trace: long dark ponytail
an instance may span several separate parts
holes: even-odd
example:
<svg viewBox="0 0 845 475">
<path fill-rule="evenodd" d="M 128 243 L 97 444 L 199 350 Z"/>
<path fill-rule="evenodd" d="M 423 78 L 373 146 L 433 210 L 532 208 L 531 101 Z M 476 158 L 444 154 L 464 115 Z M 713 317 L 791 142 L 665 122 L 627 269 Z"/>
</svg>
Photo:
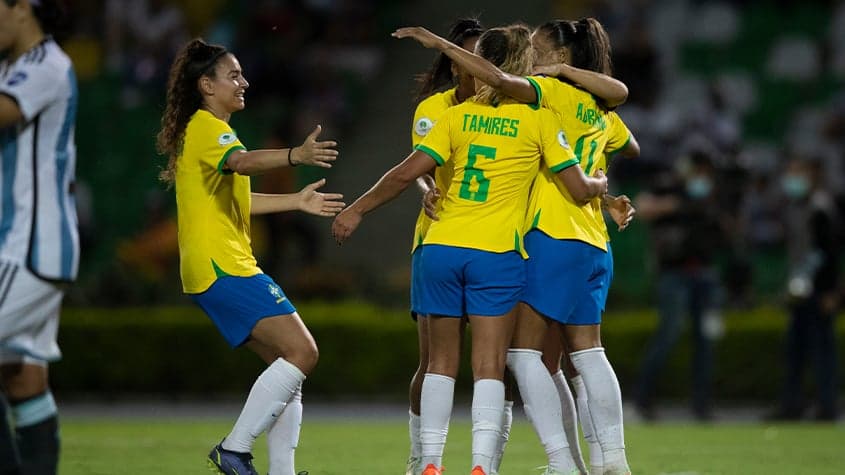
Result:
<svg viewBox="0 0 845 475">
<path fill-rule="evenodd" d="M 429 70 L 416 78 L 418 85 L 416 101 L 420 101 L 432 94 L 449 88 L 454 85 L 454 79 L 452 73 L 452 60 L 442 52 L 438 52 Z M 451 27 L 447 39 L 460 47 L 470 38 L 479 37 L 484 31 L 482 24 L 477 18 L 464 18 L 456 21 Z"/>
<path fill-rule="evenodd" d="M 209 45 L 201 39 L 193 39 L 178 54 L 170 70 L 167 89 L 165 110 L 161 120 L 161 129 L 157 136 L 157 149 L 160 154 L 168 156 L 168 165 L 159 175 L 160 179 L 167 183 L 172 183 L 175 177 L 176 159 L 181 153 L 184 142 L 184 135 L 188 122 L 192 116 L 202 105 L 203 100 L 197 82 L 202 76 L 214 77 L 215 73 L 214 67 L 219 59 L 228 52 L 225 47 L 217 45 Z"/>
<path fill-rule="evenodd" d="M 545 23 L 538 28 L 554 44 L 557 49 L 565 47 L 569 48 L 571 56 L 571 65 L 583 69 L 610 75 L 612 74 L 611 45 L 608 35 L 599 21 L 594 18 L 583 18 L 577 21 L 561 20 L 556 20 Z"/>
</svg>

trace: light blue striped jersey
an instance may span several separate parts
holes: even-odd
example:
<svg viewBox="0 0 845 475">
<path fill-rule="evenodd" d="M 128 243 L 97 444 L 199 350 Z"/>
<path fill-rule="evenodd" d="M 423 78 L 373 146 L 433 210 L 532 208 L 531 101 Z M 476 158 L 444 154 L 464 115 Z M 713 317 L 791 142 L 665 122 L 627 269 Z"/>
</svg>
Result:
<svg viewBox="0 0 845 475">
<path fill-rule="evenodd" d="M 74 70 L 70 59 L 49 36 L 13 62 L 0 60 L 0 94 L 11 97 L 18 105 L 23 117 L 19 123 L 0 129 L 0 258 L 26 265 L 34 274 L 46 280 L 70 281 L 76 278 L 79 262 L 79 242 L 74 191 L 76 153 L 74 135 L 78 95 Z"/>
</svg>

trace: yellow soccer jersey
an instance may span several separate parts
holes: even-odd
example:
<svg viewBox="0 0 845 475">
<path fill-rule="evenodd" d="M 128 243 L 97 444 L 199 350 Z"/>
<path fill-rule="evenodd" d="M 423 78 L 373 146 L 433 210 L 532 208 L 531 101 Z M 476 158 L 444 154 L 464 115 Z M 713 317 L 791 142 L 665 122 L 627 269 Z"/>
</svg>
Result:
<svg viewBox="0 0 845 475">
<path fill-rule="evenodd" d="M 599 169 L 604 169 L 603 154 L 610 136 L 609 127 L 611 113 L 599 106 L 591 94 L 555 78 L 535 76 L 527 78 L 537 90 L 538 104 L 553 111 L 557 115 L 566 134 L 573 142 L 573 151 L 585 173 L 589 176 Z M 529 208 L 526 218 L 526 231 L 535 228 L 556 239 L 577 239 L 606 251 L 607 233 L 603 221 L 600 200 L 596 199 L 584 206 L 578 206 L 567 190 L 555 175 L 546 170 L 539 174 L 533 186 Z M 602 227 L 597 227 L 596 216 L 602 218 Z"/>
<path fill-rule="evenodd" d="M 437 244 L 476 249 L 492 252 L 523 251 L 522 231 L 530 184 L 538 172 L 541 158 L 549 169 L 558 171 L 578 163 L 554 114 L 546 109 L 536 110 L 527 105 L 508 102 L 495 106 L 478 103 L 470 100 L 447 110 L 434 126 L 428 136 L 415 148 L 428 154 L 441 166 L 454 165 L 454 175 L 445 195 L 440 220 L 432 223 L 424 239 L 424 244 Z"/>
<path fill-rule="evenodd" d="M 412 146 L 416 147 L 430 131 L 434 124 L 447 109 L 457 104 L 456 89 L 452 89 L 431 95 L 419 103 L 415 111 L 412 134 Z M 427 232 L 432 220 L 428 218 L 422 209 L 416 221 L 412 246 L 412 253 L 422 242 L 424 237 Z M 452 176 L 452 166 L 445 166 L 436 168 L 434 175 L 435 183 L 438 189 L 445 193 Z M 442 199 L 437 204 L 437 213 L 442 207 Z"/>
<path fill-rule="evenodd" d="M 180 269 L 184 293 L 200 293 L 208 289 L 220 275 L 251 276 L 261 272 L 252 253 L 250 239 L 250 213 L 251 201 L 250 178 L 223 169 L 227 158 L 232 152 L 245 149 L 228 124 L 204 110 L 199 110 L 191 118 L 186 128 L 183 151 L 177 160 L 175 184 L 177 201 L 178 237 L 180 252 Z"/>
</svg>

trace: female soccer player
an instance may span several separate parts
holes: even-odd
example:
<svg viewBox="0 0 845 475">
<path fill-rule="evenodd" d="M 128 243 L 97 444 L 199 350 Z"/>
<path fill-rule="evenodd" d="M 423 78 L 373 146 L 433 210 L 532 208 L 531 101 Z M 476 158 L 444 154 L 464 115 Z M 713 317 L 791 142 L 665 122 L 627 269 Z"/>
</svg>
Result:
<svg viewBox="0 0 845 475">
<path fill-rule="evenodd" d="M 546 386 L 531 381 L 545 379 L 539 374 L 544 371 L 541 359 L 544 338 L 551 322 L 567 324 L 564 331 L 574 366 L 582 376 L 601 447 L 604 473 L 628 473 L 622 426 L 621 395 L 616 377 L 601 348 L 599 323 L 605 302 L 611 269 L 605 226 L 598 201 L 582 209 L 572 205 L 578 203 L 561 190 L 550 173 L 544 171 L 535 181 L 527 222 L 526 249 L 530 256 L 527 265 L 528 283 L 521 308 L 508 363 L 516 375 L 524 398 L 533 399 L 532 410 L 543 411 L 546 405 L 555 407 L 559 402 L 549 399 Z M 597 158 L 601 157 L 607 143 L 615 133 L 631 136 L 615 115 L 584 91 L 551 77 L 522 77 L 504 72 L 479 56 L 457 50 L 453 45 L 421 28 L 403 28 L 393 34 L 398 37 L 412 37 L 424 45 L 442 51 L 480 80 L 523 102 L 542 105 L 556 112 L 562 119 L 567 136 L 575 138 L 575 153 L 586 173 L 598 168 Z M 610 45 L 606 33 L 595 19 L 584 19 L 576 22 L 552 21 L 538 28 L 532 36 L 539 66 L 551 66 L 556 74 L 570 70 L 568 63 L 596 74 L 610 72 Z M 564 413 L 569 415 L 569 439 L 575 440 L 573 400 L 565 381 L 557 381 Z M 622 224 L 630 220 L 633 210 L 626 198 L 607 201 Z M 541 440 L 553 440 L 556 434 L 544 425 L 544 417 L 532 417 Z M 565 293 L 551 293 L 546 290 L 550 288 L 567 289 Z M 621 148 L 638 148 L 634 141 Z"/>
<path fill-rule="evenodd" d="M 464 101 L 475 94 L 474 79 L 452 63 L 450 57 L 438 52 L 430 70 L 418 78 L 420 84 L 418 96 L 419 103 L 415 111 L 411 136 L 414 148 L 422 141 L 445 110 Z M 416 221 L 412 246 L 411 287 L 411 316 L 417 323 L 420 360 L 418 367 L 411 381 L 409 391 L 409 433 L 411 441 L 411 452 L 407 462 L 406 475 L 420 475 L 423 468 L 421 462 L 420 423 L 419 418 L 422 383 L 428 367 L 428 327 L 426 315 L 419 312 L 422 275 L 419 269 L 421 262 L 421 243 L 432 221 L 422 209 Z M 460 19 L 451 27 L 447 37 L 449 41 L 470 51 L 474 50 L 479 36 L 483 33 L 483 27 L 476 18 Z M 434 187 L 430 187 L 428 174 L 417 181 L 422 193 L 438 193 L 446 188 L 451 180 L 452 167 L 438 167 L 434 173 Z M 510 406 L 506 406 L 505 427 L 510 426 L 507 422 L 510 415 Z M 436 214 L 440 207 L 438 201 L 429 212 Z M 507 436 L 503 432 L 503 440 L 499 444 L 503 446 Z"/>
<path fill-rule="evenodd" d="M 337 217 L 331 231 L 341 243 L 356 229 L 365 214 L 394 198 L 413 181 L 436 165 L 454 164 L 454 175 L 448 188 L 439 221 L 433 222 L 423 241 L 422 260 L 423 285 L 420 311 L 429 315 L 429 367 L 422 386 L 421 413 L 423 475 L 439 475 L 459 362 L 461 317 L 467 316 L 472 326 L 472 367 L 475 381 L 473 399 L 473 475 L 488 474 L 501 426 L 504 397 L 503 373 L 515 315 L 514 310 L 524 284 L 522 225 L 530 185 L 539 168 L 540 156 L 579 202 L 585 202 L 606 193 L 606 179 L 600 171 L 588 178 L 579 167 L 553 112 L 512 102 L 488 86 L 476 82 L 476 97 L 446 111 L 425 139 L 408 158 L 384 175 L 377 184 Z M 522 26 L 490 29 L 480 37 L 476 50 L 484 58 L 513 74 L 527 74 L 531 67 L 530 31 Z M 551 460 L 548 473 L 566 472 L 575 467 L 563 437 L 559 459 Z"/>
<path fill-rule="evenodd" d="M 257 379 L 232 430 L 209 454 L 209 466 L 226 475 L 257 474 L 252 462 L 251 450 L 257 436 L 268 430 L 271 475 L 293 475 L 294 450 L 297 444 L 302 414 L 301 384 L 317 362 L 318 352 L 313 338 L 281 288 L 258 267 L 250 246 L 250 215 L 299 209 L 320 216 L 334 216 L 344 205 L 339 194 L 325 194 L 315 191 L 326 182 L 321 180 L 294 194 L 271 195 L 250 193 L 250 176 L 280 167 L 304 164 L 328 168 L 338 155 L 335 141 L 318 142 L 319 125 L 302 145 L 288 149 L 247 151 L 228 124 L 231 114 L 245 107 L 244 94 L 249 85 L 236 58 L 224 48 L 195 39 L 185 46 L 174 61 L 168 83 L 166 106 L 158 139 L 158 150 L 170 158 L 161 178 L 176 187 L 180 266 L 183 289 L 205 311 L 232 347 L 246 346 L 270 365 Z"/>
</svg>

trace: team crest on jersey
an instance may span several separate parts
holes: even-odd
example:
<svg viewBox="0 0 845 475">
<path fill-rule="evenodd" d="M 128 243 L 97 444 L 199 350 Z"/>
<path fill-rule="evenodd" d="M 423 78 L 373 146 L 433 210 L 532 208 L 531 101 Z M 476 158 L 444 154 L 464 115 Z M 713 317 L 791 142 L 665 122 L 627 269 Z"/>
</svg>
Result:
<svg viewBox="0 0 845 475">
<path fill-rule="evenodd" d="M 426 117 L 422 117 L 416 122 L 414 127 L 415 129 L 415 133 L 420 136 L 425 136 L 430 131 L 433 126 L 433 121 Z"/>
<path fill-rule="evenodd" d="M 228 132 L 221 134 L 218 138 L 218 143 L 222 146 L 224 146 L 233 143 L 237 138 L 235 134 L 230 132 Z"/>
<path fill-rule="evenodd" d="M 567 140 L 563 130 L 559 130 L 557 137 L 559 143 L 563 148 L 567 149 L 571 148 L 570 147 Z"/>
<path fill-rule="evenodd" d="M 7 86 L 14 86 L 19 84 L 23 82 L 27 79 L 27 74 L 22 71 L 18 71 L 9 78 L 7 82 Z"/>
<path fill-rule="evenodd" d="M 282 303 L 286 298 L 282 293 L 281 289 L 278 285 L 272 284 L 268 284 L 268 292 L 274 297 L 277 304 Z"/>
</svg>

